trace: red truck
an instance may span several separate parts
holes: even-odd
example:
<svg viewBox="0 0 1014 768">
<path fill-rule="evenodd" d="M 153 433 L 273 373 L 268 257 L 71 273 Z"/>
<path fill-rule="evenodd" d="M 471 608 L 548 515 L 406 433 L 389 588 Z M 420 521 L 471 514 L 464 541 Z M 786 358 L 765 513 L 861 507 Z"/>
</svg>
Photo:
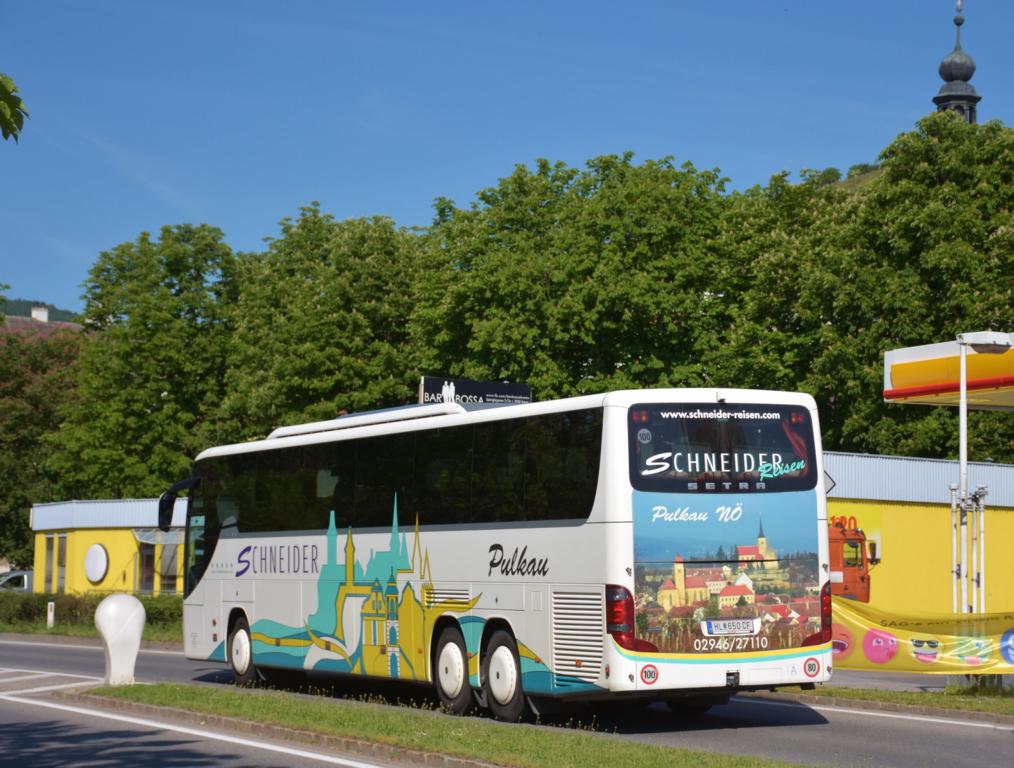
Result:
<svg viewBox="0 0 1014 768">
<path fill-rule="evenodd" d="M 858 528 L 848 528 L 840 521 L 829 524 L 830 568 L 830 576 L 832 595 L 853 599 L 862 602 L 870 602 L 870 567 L 879 562 L 876 553 L 876 542 L 869 542 L 868 548 L 865 532 Z"/>
</svg>

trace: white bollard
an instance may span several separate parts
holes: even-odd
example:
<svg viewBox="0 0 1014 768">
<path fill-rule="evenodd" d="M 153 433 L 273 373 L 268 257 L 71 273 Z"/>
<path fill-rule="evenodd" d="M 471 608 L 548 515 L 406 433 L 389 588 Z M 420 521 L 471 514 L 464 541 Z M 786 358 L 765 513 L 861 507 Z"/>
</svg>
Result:
<svg viewBox="0 0 1014 768">
<path fill-rule="evenodd" d="M 49 601 L 47 604 L 47 629 L 52 630 L 54 626 L 55 620 L 55 602 Z"/>
<path fill-rule="evenodd" d="M 95 624 L 104 642 L 106 662 L 106 672 L 105 683 L 111 686 L 130 685 L 134 684 L 134 670 L 146 617 L 143 605 L 136 597 L 126 594 L 114 594 L 105 598 L 96 609 Z"/>
</svg>

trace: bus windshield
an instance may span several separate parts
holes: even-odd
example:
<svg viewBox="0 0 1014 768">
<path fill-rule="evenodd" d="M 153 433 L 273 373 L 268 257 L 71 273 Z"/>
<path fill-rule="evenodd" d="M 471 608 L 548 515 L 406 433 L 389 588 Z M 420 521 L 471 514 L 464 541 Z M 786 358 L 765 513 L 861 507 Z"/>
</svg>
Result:
<svg viewBox="0 0 1014 768">
<path fill-rule="evenodd" d="M 658 492 L 763 492 L 813 489 L 816 482 L 812 418 L 806 408 L 798 406 L 763 404 L 699 404 L 637 404 L 629 409 L 630 480 L 636 490 Z"/>
</svg>

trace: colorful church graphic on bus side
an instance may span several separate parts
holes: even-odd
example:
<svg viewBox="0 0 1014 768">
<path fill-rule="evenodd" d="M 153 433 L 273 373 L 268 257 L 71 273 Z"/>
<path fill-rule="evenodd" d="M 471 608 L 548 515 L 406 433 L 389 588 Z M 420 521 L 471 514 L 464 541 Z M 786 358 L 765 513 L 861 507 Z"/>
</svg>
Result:
<svg viewBox="0 0 1014 768">
<path fill-rule="evenodd" d="M 467 647 L 469 684 L 479 686 L 479 652 L 485 620 L 470 614 L 482 595 L 449 596 L 434 589 L 428 552 L 423 547 L 417 518 L 410 550 L 407 536 L 399 530 L 397 504 L 395 497 L 388 549 L 371 552 L 364 568 L 357 560 L 355 538 L 350 528 L 345 535 L 343 563 L 338 561 L 339 536 L 332 510 L 326 535 L 327 558 L 317 581 L 317 610 L 307 616 L 303 627 L 292 627 L 263 617 L 251 626 L 255 665 L 345 673 L 421 681 L 430 679 L 430 643 L 439 617 L 454 614 Z M 547 692 L 559 684 L 573 690 L 579 687 L 597 687 L 563 675 L 553 675 L 540 657 L 519 639 L 517 646 L 525 690 Z M 221 645 L 212 657 L 225 659 L 225 648 Z"/>
<path fill-rule="evenodd" d="M 344 562 L 338 562 L 338 536 L 334 511 L 330 513 L 326 535 L 327 558 L 317 580 L 317 609 L 307 617 L 303 628 L 290 627 L 266 618 L 256 621 L 251 628 L 256 663 L 267 666 L 293 667 L 405 679 L 427 680 L 429 639 L 437 618 L 448 613 L 466 613 L 476 604 L 478 597 L 465 600 L 436 600 L 433 595 L 428 553 L 422 549 L 417 520 L 410 553 L 406 535 L 399 530 L 395 498 L 389 549 L 371 552 L 365 568 L 357 561 L 355 541 L 350 528 L 345 536 Z"/>
</svg>

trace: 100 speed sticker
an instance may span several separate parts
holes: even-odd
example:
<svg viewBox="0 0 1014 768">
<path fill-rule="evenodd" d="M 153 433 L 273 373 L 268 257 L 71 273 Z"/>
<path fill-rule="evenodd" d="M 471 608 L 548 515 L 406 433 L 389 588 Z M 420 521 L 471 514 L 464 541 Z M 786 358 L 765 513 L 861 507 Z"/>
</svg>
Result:
<svg viewBox="0 0 1014 768">
<path fill-rule="evenodd" d="M 640 678 L 643 683 L 647 685 L 652 685 L 658 680 L 659 674 L 658 668 L 652 664 L 646 664 L 641 667 L 640 674 Z"/>
</svg>

